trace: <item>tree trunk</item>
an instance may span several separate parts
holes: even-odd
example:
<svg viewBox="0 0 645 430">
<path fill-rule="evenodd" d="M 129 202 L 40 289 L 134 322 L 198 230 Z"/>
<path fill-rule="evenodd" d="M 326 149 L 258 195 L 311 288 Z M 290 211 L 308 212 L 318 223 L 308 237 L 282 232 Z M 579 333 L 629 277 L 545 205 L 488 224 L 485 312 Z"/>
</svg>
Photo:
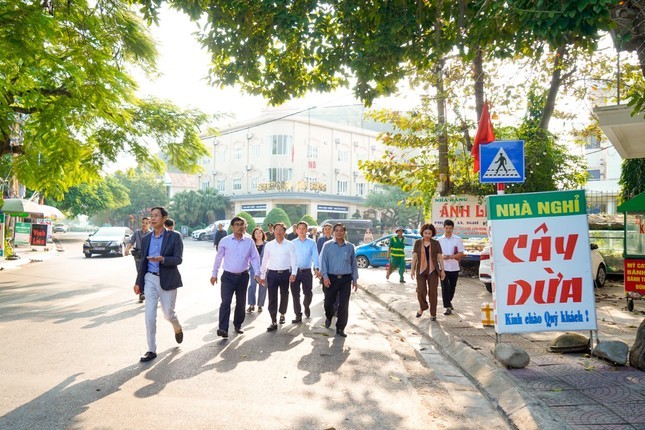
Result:
<svg viewBox="0 0 645 430">
<path fill-rule="evenodd" d="M 485 74 L 483 68 L 483 56 L 481 47 L 477 47 L 475 58 L 473 60 L 473 74 L 475 95 L 476 109 L 477 119 L 476 117 L 477 124 L 481 117 L 485 100 L 484 88 L 484 84 Z M 469 150 L 472 148 L 468 148 Z"/>
<path fill-rule="evenodd" d="M 437 96 L 436 100 L 437 106 L 437 121 L 439 169 L 439 195 L 445 196 L 450 194 L 450 176 L 448 158 L 448 139 L 446 123 L 446 98 L 444 86 L 444 60 L 442 57 L 437 60 L 436 69 L 436 80 Z M 437 9 L 437 14 L 435 22 L 435 44 L 439 48 L 442 35 L 442 19 L 441 15 L 442 7 L 442 0 L 438 0 L 436 5 Z"/>
<path fill-rule="evenodd" d="M 562 72 L 564 61 L 564 57 L 567 53 L 566 49 L 566 45 L 562 45 L 557 49 L 554 61 L 554 65 L 549 88 L 543 111 L 542 117 L 540 121 L 539 128 L 544 131 L 548 130 L 550 120 L 553 114 L 557 95 L 562 82 Z"/>
</svg>

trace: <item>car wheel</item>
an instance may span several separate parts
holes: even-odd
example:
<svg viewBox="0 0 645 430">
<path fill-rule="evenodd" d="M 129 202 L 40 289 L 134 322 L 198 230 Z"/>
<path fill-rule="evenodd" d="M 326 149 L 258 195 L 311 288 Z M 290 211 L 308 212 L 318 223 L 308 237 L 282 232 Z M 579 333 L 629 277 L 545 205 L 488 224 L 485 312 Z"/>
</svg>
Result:
<svg viewBox="0 0 645 430">
<path fill-rule="evenodd" d="M 492 293 L 492 283 L 484 283 L 486 290 L 490 293 Z"/>
<path fill-rule="evenodd" d="M 605 285 L 606 279 L 606 268 L 604 264 L 600 264 L 598 268 L 597 275 L 595 281 L 595 283 L 597 288 L 601 288 Z"/>
<path fill-rule="evenodd" d="M 205 234 L 203 233 L 199 235 L 198 239 L 199 241 L 203 241 L 205 238 Z"/>
<path fill-rule="evenodd" d="M 85 252 L 84 254 L 86 258 L 90 258 L 92 255 L 91 253 Z"/>
<path fill-rule="evenodd" d="M 357 266 L 359 268 L 365 268 L 369 267 L 369 259 L 366 257 L 361 255 L 356 258 Z"/>
</svg>

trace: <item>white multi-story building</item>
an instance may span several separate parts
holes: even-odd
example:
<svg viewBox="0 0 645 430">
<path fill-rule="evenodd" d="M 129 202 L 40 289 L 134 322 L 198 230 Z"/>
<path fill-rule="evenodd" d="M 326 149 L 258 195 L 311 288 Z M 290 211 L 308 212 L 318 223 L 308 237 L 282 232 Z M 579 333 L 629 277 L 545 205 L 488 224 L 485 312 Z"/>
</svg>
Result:
<svg viewBox="0 0 645 430">
<path fill-rule="evenodd" d="M 383 155 L 384 146 L 377 141 L 378 132 L 357 127 L 296 115 L 290 116 L 275 112 L 251 121 L 220 130 L 220 135 L 202 137 L 212 155 L 201 161 L 204 172 L 198 179 L 201 188 L 213 188 L 230 199 L 232 204 L 229 215 L 245 211 L 256 217 L 265 216 L 272 208 L 279 207 L 299 215 L 309 214 L 320 221 L 326 218 L 349 219 L 358 211 L 361 216 L 365 210 L 365 197 L 376 186 L 368 182 L 358 168 L 358 161 L 377 159 Z"/>
</svg>

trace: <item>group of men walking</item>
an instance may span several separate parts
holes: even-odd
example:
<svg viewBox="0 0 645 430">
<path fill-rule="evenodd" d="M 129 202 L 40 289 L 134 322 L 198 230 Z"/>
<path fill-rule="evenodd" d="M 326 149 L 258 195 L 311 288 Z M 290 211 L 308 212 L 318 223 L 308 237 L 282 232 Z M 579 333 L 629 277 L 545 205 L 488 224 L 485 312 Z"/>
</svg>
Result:
<svg viewBox="0 0 645 430">
<path fill-rule="evenodd" d="M 346 337 L 347 314 L 352 283 L 356 291 L 358 275 L 354 246 L 344 240 L 346 228 L 341 224 L 333 225 L 333 241 L 330 233 L 332 226 L 326 225 L 317 243 L 307 236 L 308 224 L 302 221 L 296 225 L 296 237 L 290 241 L 285 238 L 286 226 L 282 223 L 273 224 L 274 239 L 266 243 L 261 261 L 253 240 L 244 234 L 246 230 L 246 221 L 239 216 L 230 220 L 234 232 L 220 240 L 211 276 L 211 284 L 215 285 L 218 281 L 221 268 L 221 303 L 219 313 L 219 327 L 216 334 L 224 338 L 228 337 L 232 298 L 237 298 L 233 319 L 234 330 L 238 333 L 243 333 L 242 324 L 245 318 L 245 299 L 250 267 L 255 275 L 256 282 L 267 287 L 269 302 L 268 308 L 271 322 L 266 331 L 276 331 L 280 325 L 285 323 L 290 293 L 292 298 L 295 318 L 291 322 L 295 324 L 303 322 L 303 311 L 306 318 L 310 319 L 314 277 L 322 280 L 324 287 L 325 327 L 330 328 L 333 316 L 337 315 L 336 332 L 339 336 Z M 300 300 L 301 289 L 304 297 L 302 306 Z"/>
</svg>

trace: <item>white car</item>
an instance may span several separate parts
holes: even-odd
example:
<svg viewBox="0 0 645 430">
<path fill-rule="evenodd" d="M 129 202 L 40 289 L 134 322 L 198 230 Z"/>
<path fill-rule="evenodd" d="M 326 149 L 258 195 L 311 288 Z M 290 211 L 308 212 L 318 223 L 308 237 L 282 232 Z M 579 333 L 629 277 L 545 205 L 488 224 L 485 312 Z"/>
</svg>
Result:
<svg viewBox="0 0 645 430">
<path fill-rule="evenodd" d="M 592 269 L 592 274 L 594 277 L 595 286 L 599 288 L 603 287 L 606 280 L 607 268 L 602 255 L 599 251 L 596 244 L 592 243 L 590 246 Z M 488 292 L 492 292 L 492 267 L 491 248 L 490 244 L 485 246 L 480 255 L 479 274 L 479 278 L 486 288 Z"/>
</svg>

